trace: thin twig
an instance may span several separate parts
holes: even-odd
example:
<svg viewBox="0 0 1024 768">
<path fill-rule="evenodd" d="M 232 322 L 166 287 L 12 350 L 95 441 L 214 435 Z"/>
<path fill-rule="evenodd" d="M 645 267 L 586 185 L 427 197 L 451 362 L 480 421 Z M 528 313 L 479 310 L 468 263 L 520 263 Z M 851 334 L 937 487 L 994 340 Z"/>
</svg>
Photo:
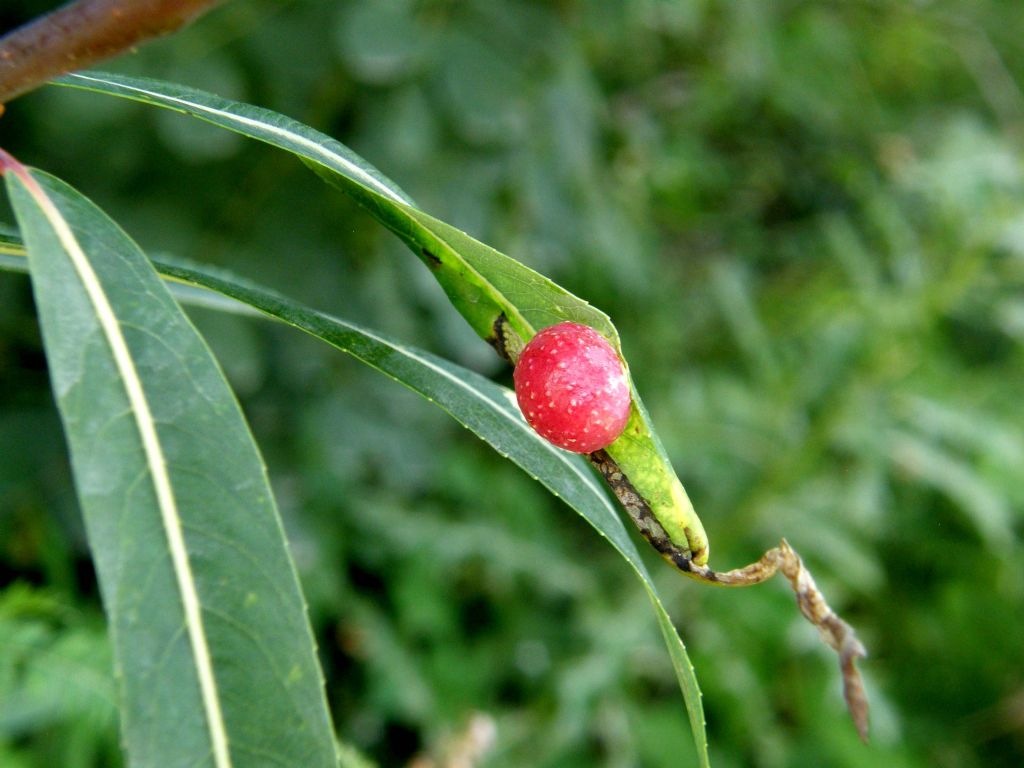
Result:
<svg viewBox="0 0 1024 768">
<path fill-rule="evenodd" d="M 0 105 L 41 85 L 53 77 L 84 68 L 124 52 L 152 38 L 176 31 L 224 0 L 78 0 L 12 31 L 0 39 Z"/>
<path fill-rule="evenodd" d="M 831 609 L 796 551 L 783 539 L 778 547 L 769 550 L 757 561 L 742 568 L 722 572 L 694 563 L 694 553 L 672 541 L 647 504 L 607 453 L 602 450 L 588 455 L 590 462 L 605 478 L 619 502 L 644 536 L 663 558 L 688 576 L 704 583 L 728 587 L 750 586 L 764 582 L 780 570 L 787 579 L 796 596 L 798 606 L 804 617 L 816 627 L 827 644 L 837 652 L 843 681 L 844 698 L 860 738 L 866 742 L 868 738 L 868 704 L 862 679 L 856 667 L 856 659 L 866 657 L 866 650 L 851 627 Z"/>
<path fill-rule="evenodd" d="M 862 678 L 856 666 L 856 660 L 867 656 L 866 650 L 857 637 L 853 628 L 832 610 L 800 557 L 784 538 L 778 547 L 769 550 L 757 561 L 745 567 L 725 572 L 716 572 L 704 566 L 689 565 L 688 575 L 708 583 L 731 587 L 748 586 L 762 583 L 779 571 L 785 576 L 794 591 L 799 609 L 806 619 L 818 629 L 824 641 L 838 654 L 843 683 L 844 698 L 860 738 L 866 743 L 868 739 L 868 704 Z"/>
</svg>

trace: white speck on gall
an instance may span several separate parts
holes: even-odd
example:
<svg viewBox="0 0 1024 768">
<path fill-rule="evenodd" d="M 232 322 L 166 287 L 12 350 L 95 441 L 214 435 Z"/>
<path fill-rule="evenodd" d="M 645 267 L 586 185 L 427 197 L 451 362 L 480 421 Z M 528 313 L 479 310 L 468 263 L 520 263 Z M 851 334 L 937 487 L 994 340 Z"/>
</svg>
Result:
<svg viewBox="0 0 1024 768">
<path fill-rule="evenodd" d="M 543 437 L 556 446 L 578 453 L 590 453 L 607 446 L 621 434 L 629 417 L 631 395 L 623 363 L 610 343 L 594 329 L 577 323 L 565 322 L 540 330 L 522 350 L 513 378 L 518 402 L 529 424 Z M 547 403 L 547 408 L 535 409 L 527 406 L 541 391 Z"/>
</svg>

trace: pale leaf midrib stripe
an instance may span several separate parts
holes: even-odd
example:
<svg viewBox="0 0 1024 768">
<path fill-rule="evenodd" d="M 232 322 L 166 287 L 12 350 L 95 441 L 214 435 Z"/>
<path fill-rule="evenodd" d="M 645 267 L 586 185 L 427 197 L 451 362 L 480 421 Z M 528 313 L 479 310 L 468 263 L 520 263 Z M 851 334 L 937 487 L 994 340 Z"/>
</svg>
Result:
<svg viewBox="0 0 1024 768">
<path fill-rule="evenodd" d="M 154 420 L 140 379 L 116 316 L 99 279 L 71 229 L 56 206 L 33 177 L 18 175 L 36 200 L 68 255 L 95 311 L 129 399 L 150 471 L 175 574 L 182 600 L 186 625 L 196 665 L 202 700 L 211 740 L 212 752 L 216 768 L 231 768 L 227 735 L 213 671 L 212 660 L 203 625 L 199 599 L 187 553 L 181 522 L 164 455 L 157 434 Z"/>
</svg>

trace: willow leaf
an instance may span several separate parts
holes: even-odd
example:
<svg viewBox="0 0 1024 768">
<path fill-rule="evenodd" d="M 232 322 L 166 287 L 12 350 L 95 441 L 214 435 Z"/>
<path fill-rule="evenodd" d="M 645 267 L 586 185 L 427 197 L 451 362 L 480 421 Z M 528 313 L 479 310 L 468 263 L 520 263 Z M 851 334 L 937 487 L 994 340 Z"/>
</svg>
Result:
<svg viewBox="0 0 1024 768">
<path fill-rule="evenodd" d="M 120 690 L 123 740 L 132 766 L 236 768 L 243 766 L 336 766 L 336 753 L 311 631 L 263 464 L 238 406 L 213 357 L 138 247 L 102 212 L 64 183 L 2 155 L 8 192 L 27 245 L 28 260 L 54 390 L 68 440 L 76 484 L 110 626 Z M 10 237 L 2 240 L 8 261 L 13 258 Z"/>
</svg>

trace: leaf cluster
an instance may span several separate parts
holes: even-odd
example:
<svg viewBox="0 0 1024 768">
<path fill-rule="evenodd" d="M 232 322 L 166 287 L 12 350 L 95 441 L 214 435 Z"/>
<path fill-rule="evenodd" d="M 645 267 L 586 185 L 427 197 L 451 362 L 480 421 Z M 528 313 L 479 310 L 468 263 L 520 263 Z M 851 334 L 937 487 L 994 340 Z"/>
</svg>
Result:
<svg viewBox="0 0 1024 768">
<path fill-rule="evenodd" d="M 1024 751 L 1020 733 L 1024 418 L 1020 408 L 1024 331 L 1024 169 L 1021 158 L 1022 10 L 1014 3 L 763 3 L 689 2 L 505 3 L 237 3 L 175 41 L 144 52 L 122 66 L 272 107 L 336 135 L 398 180 L 425 209 L 532 265 L 609 312 L 667 449 L 708 527 L 718 564 L 744 564 L 782 534 L 794 541 L 873 650 L 866 672 L 875 708 L 873 748 L 861 748 L 844 720 L 831 666 L 778 588 L 725 595 L 654 570 L 701 674 L 715 765 L 1017 765 Z M 291 332 L 198 310 L 194 316 L 238 391 L 272 472 L 327 670 L 329 699 L 341 736 L 389 766 L 444 740 L 477 708 L 492 714 L 504 734 L 492 765 L 680 765 L 690 756 L 675 685 L 643 599 L 615 556 L 534 484 L 418 398 Z M 295 162 L 189 120 L 61 90 L 31 96 L 3 119 L 4 144 L 86 190 L 153 252 L 165 251 L 224 266 L 501 379 L 506 376 L 414 259 L 343 197 L 329 194 Z M 0 536 L 4 578 L 57 588 L 62 600 L 96 619 L 98 607 L 25 285 L 5 277 L 0 282 Z M 50 765 L 48 719 L 16 729 L 4 722 L 0 754 L 14 765 Z M 33 640 L 23 664 L 46 668 L 48 641 Z M 90 724 L 106 705 L 93 700 Z"/>
</svg>

